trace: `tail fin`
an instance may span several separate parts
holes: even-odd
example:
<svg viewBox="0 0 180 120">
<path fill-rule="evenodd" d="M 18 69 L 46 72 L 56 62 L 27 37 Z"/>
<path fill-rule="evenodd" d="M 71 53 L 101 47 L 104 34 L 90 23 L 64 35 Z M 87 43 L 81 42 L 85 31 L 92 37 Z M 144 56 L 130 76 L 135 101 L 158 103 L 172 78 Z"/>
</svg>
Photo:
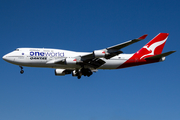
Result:
<svg viewBox="0 0 180 120">
<path fill-rule="evenodd" d="M 137 52 L 136 51 L 136 56 L 137 54 L 140 58 L 138 59 L 147 58 L 145 57 L 150 57 L 152 56 L 161 54 L 165 44 L 168 37 L 169 33 L 160 33 L 155 37 L 143 47 Z"/>
<path fill-rule="evenodd" d="M 166 60 L 165 59 L 165 56 L 167 56 L 175 52 L 176 51 L 172 51 L 161 54 L 167 39 L 169 34 L 167 33 L 160 33 L 155 37 L 143 47 L 138 51 L 124 63 L 120 66 L 117 68 L 122 68 L 134 66 L 146 64 L 162 61 Z"/>
</svg>

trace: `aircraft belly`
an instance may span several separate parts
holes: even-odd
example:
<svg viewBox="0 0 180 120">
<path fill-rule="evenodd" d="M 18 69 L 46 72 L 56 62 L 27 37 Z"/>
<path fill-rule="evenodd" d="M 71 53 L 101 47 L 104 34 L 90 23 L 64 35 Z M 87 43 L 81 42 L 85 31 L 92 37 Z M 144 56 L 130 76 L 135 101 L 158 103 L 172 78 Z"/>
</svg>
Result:
<svg viewBox="0 0 180 120">
<path fill-rule="evenodd" d="M 21 63 L 22 66 L 35 67 L 42 67 L 51 68 L 55 68 L 68 69 L 79 69 L 80 67 L 81 66 L 74 64 L 76 65 L 70 65 L 56 64 L 51 64 L 41 63 L 43 62 L 39 63 L 34 63 L 30 62 L 32 63 L 23 63 L 25 64 Z"/>
<path fill-rule="evenodd" d="M 124 62 L 128 60 L 124 59 L 120 59 L 122 60 L 116 59 L 117 60 L 113 59 L 115 60 L 107 60 L 105 61 L 106 63 L 97 69 L 117 69 L 117 67 L 124 63 Z"/>
<path fill-rule="evenodd" d="M 75 64 L 73 65 L 64 65 L 58 64 L 54 64 L 53 63 L 52 68 L 56 68 L 67 69 L 77 69 L 82 68 L 80 66 Z"/>
</svg>

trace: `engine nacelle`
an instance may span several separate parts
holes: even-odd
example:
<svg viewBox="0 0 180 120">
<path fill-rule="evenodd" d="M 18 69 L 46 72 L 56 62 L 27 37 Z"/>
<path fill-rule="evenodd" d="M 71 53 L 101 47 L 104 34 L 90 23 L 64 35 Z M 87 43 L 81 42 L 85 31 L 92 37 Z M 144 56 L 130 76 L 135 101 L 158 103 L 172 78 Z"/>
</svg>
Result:
<svg viewBox="0 0 180 120">
<path fill-rule="evenodd" d="M 71 72 L 69 71 L 64 70 L 66 69 L 55 69 L 55 75 L 62 76 L 66 75 L 67 74 L 71 74 Z"/>
<path fill-rule="evenodd" d="M 105 50 L 95 50 L 93 53 L 95 58 L 101 58 L 106 56 L 107 54 Z"/>
<path fill-rule="evenodd" d="M 75 65 L 77 63 L 77 59 L 75 58 L 66 58 L 66 64 L 69 65 Z"/>
</svg>

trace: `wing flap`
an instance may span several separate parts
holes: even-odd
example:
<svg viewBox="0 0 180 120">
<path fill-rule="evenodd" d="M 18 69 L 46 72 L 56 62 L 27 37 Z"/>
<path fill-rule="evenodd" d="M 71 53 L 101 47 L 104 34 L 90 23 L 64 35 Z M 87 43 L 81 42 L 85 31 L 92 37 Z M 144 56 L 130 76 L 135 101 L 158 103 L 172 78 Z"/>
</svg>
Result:
<svg viewBox="0 0 180 120">
<path fill-rule="evenodd" d="M 103 60 L 98 58 L 94 58 L 94 59 L 83 61 L 83 63 L 79 63 L 87 66 L 88 66 L 95 69 L 99 67 L 105 63 L 107 63 Z"/>
<path fill-rule="evenodd" d="M 93 53 L 89 53 L 91 54 L 88 54 L 81 56 L 81 60 L 83 61 L 93 59 L 94 57 Z"/>
</svg>

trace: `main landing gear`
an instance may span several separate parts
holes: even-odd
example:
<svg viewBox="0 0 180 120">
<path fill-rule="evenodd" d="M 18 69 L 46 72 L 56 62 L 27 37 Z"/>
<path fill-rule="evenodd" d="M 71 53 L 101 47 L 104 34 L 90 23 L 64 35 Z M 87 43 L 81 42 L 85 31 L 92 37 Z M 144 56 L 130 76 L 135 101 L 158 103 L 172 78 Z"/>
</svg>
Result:
<svg viewBox="0 0 180 120">
<path fill-rule="evenodd" d="M 83 69 L 75 70 L 72 72 L 72 76 L 77 76 L 78 79 L 80 79 L 82 75 L 89 77 L 90 76 L 93 74 L 91 70 L 87 68 L 81 68 Z"/>
<path fill-rule="evenodd" d="M 80 77 L 82 76 L 77 76 L 78 79 L 82 78 Z"/>
<path fill-rule="evenodd" d="M 19 66 L 21 69 L 20 73 L 23 74 L 24 72 L 23 67 L 21 66 Z"/>
</svg>

